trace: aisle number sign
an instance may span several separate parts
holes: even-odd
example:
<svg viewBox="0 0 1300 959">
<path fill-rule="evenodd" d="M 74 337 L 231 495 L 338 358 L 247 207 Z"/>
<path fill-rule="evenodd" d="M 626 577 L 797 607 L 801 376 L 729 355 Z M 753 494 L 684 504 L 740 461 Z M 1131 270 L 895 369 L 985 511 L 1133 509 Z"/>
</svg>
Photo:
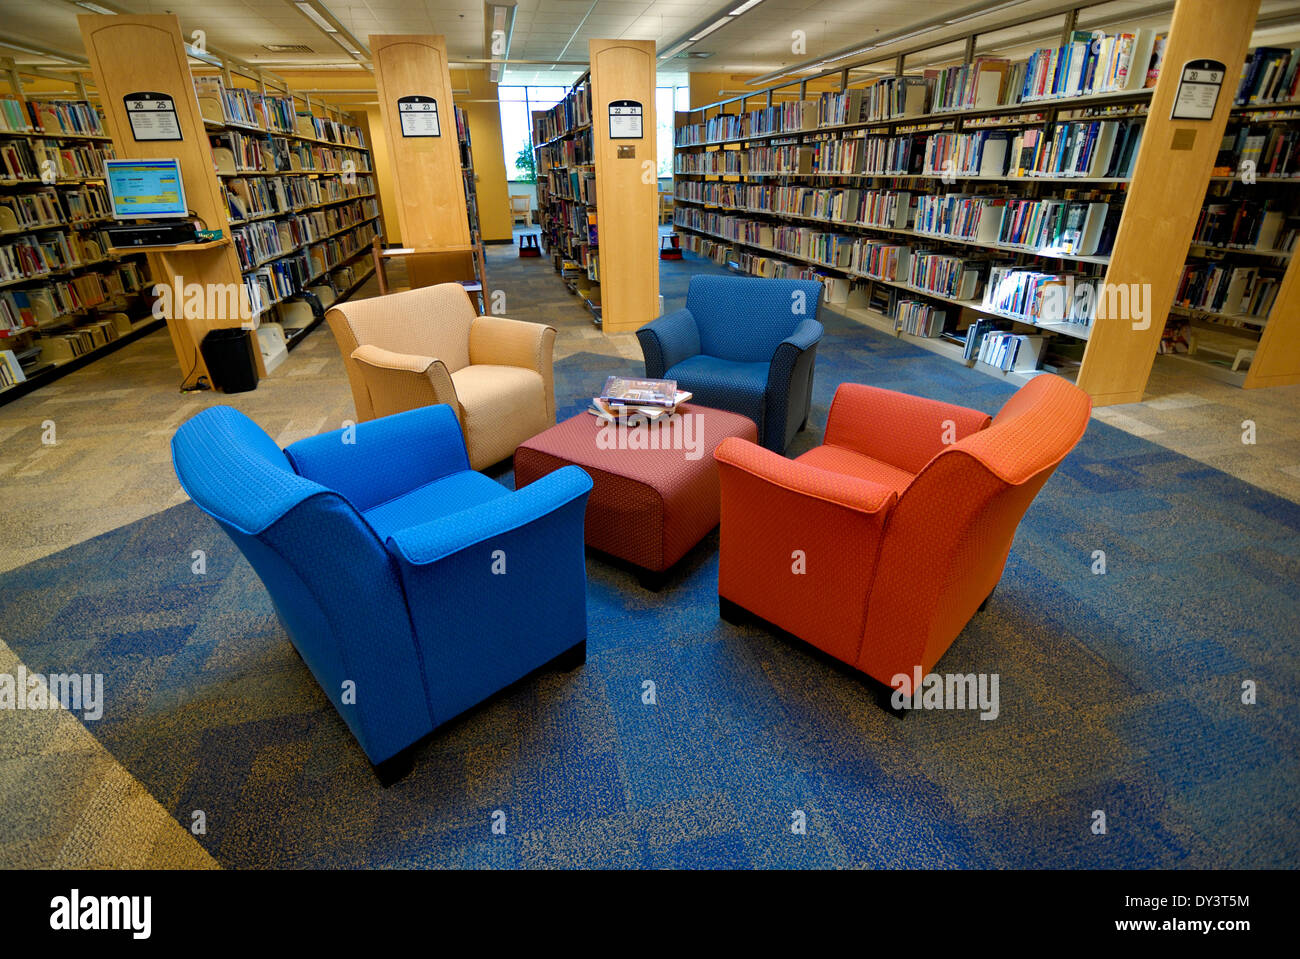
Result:
<svg viewBox="0 0 1300 959">
<path fill-rule="evenodd" d="M 1171 115 L 1173 120 L 1210 120 L 1213 116 L 1226 71 L 1225 64 L 1217 60 L 1201 59 L 1186 62 L 1183 67 Z"/>
<path fill-rule="evenodd" d="M 133 138 L 136 142 L 151 141 L 181 141 L 182 137 L 173 97 L 164 93 L 152 92 L 134 92 L 126 95 L 123 99 Z"/>
<path fill-rule="evenodd" d="M 615 100 L 609 104 L 609 139 L 643 139 L 643 104 L 632 100 Z"/>
<path fill-rule="evenodd" d="M 433 97 L 414 95 L 399 98 L 397 102 L 400 120 L 401 133 L 403 137 L 441 137 L 437 100 Z"/>
</svg>

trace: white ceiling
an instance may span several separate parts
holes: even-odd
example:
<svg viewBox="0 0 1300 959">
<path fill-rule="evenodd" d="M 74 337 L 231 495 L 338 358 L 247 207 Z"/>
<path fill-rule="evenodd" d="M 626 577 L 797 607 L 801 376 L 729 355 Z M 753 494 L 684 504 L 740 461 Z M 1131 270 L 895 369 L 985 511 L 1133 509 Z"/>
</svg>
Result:
<svg viewBox="0 0 1300 959">
<path fill-rule="evenodd" d="M 679 81 L 686 70 L 762 74 L 815 57 L 824 56 L 977 4 L 978 0 L 765 0 L 690 48 L 711 55 L 703 59 L 676 59 L 660 66 L 661 83 Z M 741 4 L 743 0 L 518 0 L 510 57 L 546 62 L 542 65 L 511 65 L 506 83 L 559 84 L 571 82 L 581 68 L 552 66 L 554 59 L 585 60 L 589 38 L 654 39 L 661 49 Z M 324 65 L 356 72 L 357 64 L 287 0 L 104 0 L 105 5 L 133 13 L 177 13 L 184 32 L 203 28 L 211 47 L 279 72 Z M 433 33 L 446 35 L 451 58 L 481 58 L 486 54 L 483 0 L 318 0 L 363 44 L 370 34 Z M 76 16 L 87 11 L 71 0 L 0 0 L 0 37 L 81 55 L 82 47 Z M 1024 0 L 1013 7 L 926 34 L 927 42 L 1032 12 L 1061 7 L 1061 0 Z M 1131 0 L 1115 0 L 1092 9 L 1087 17 L 1115 16 L 1121 24 L 1152 4 Z M 1003 32 L 1005 43 L 1058 27 L 1059 18 Z M 1300 10 L 1298 0 L 1263 0 L 1262 11 Z M 304 44 L 311 53 L 289 54 L 267 51 L 265 44 Z M 806 54 L 792 52 L 792 33 L 799 29 L 806 35 Z M 40 63 L 41 58 L 0 48 L 0 55 L 11 54 L 21 63 Z"/>
</svg>

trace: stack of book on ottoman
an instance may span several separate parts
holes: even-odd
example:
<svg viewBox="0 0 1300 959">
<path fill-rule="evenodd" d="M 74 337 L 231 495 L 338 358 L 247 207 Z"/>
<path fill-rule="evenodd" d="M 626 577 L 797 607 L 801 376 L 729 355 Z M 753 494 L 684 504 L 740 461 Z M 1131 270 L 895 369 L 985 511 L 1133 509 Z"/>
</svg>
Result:
<svg viewBox="0 0 1300 959">
<path fill-rule="evenodd" d="M 600 395 L 594 398 L 588 412 L 605 422 L 656 422 L 673 414 L 679 405 L 689 401 L 693 394 L 689 392 L 678 390 L 674 380 L 654 379 L 638 379 L 614 376 L 609 376 L 606 381 Z"/>
</svg>

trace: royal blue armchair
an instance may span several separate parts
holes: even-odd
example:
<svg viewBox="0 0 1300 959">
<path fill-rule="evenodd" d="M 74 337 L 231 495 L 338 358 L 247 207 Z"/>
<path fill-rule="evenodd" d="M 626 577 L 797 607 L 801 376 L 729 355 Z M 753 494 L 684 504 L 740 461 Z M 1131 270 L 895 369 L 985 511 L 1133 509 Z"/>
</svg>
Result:
<svg viewBox="0 0 1300 959">
<path fill-rule="evenodd" d="M 698 275 L 691 278 L 685 308 L 661 317 L 636 331 L 643 351 L 647 377 L 677 380 L 678 388 L 692 392 L 696 404 L 732 411 L 751 418 L 757 426 L 761 446 L 782 454 L 800 429 L 805 428 L 810 411 L 816 346 L 824 331 L 817 318 L 823 287 L 816 281 L 785 280 L 724 276 Z"/>
<path fill-rule="evenodd" d="M 434 404 L 299 441 L 282 451 L 252 420 L 229 406 L 206 409 L 181 426 L 172 440 L 173 465 L 184 489 L 230 536 L 265 584 L 284 630 L 386 784 L 403 775 L 412 763 L 412 746 L 437 727 L 546 663 L 571 668 L 585 661 L 586 619 L 583 519 L 591 478 L 579 467 L 565 467 L 514 493 L 471 468 L 455 413 L 447 406 Z"/>
</svg>

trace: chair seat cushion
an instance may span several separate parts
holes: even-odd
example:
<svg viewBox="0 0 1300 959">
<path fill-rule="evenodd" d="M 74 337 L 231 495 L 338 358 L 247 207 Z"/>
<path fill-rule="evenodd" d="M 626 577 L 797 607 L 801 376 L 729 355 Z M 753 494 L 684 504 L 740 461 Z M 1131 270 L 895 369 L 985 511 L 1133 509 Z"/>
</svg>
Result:
<svg viewBox="0 0 1300 959">
<path fill-rule="evenodd" d="M 740 362 L 699 354 L 676 364 L 665 372 L 664 378 L 676 380 L 679 388 L 693 393 L 692 403 L 738 413 L 753 420 L 761 437 L 763 432 L 764 399 L 770 362 Z"/>
<path fill-rule="evenodd" d="M 363 512 L 363 516 L 382 542 L 393 532 L 464 510 L 510 494 L 505 487 L 480 473 L 466 470 L 452 474 L 422 486 Z"/>
<path fill-rule="evenodd" d="M 464 431 L 471 465 L 477 470 L 512 455 L 519 443 L 553 424 L 547 420 L 544 380 L 537 371 L 514 366 L 475 364 L 450 374 L 462 409 Z"/>
<path fill-rule="evenodd" d="M 901 495 L 914 479 L 914 475 L 884 462 L 854 451 L 831 445 L 821 445 L 796 458 L 798 462 L 831 472 L 852 476 L 889 487 Z"/>
</svg>

